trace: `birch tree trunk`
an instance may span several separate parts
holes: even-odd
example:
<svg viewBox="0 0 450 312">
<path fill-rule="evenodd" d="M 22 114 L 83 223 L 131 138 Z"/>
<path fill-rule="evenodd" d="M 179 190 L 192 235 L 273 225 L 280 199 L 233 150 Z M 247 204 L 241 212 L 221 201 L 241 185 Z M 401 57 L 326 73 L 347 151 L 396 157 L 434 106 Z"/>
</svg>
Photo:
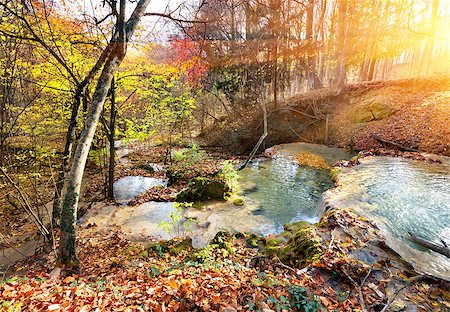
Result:
<svg viewBox="0 0 450 312">
<path fill-rule="evenodd" d="M 127 41 L 133 34 L 139 21 L 144 14 L 150 0 L 140 0 L 127 23 L 124 23 L 125 9 L 125 0 L 120 0 L 120 12 L 117 20 L 115 33 L 119 33 L 118 40 L 112 40 L 107 49 L 112 46 L 111 52 L 108 57 L 98 80 L 86 120 L 85 125 L 83 129 L 73 158 L 73 162 L 68 176 L 65 194 L 62 206 L 61 219 L 61 233 L 59 255 L 59 259 L 62 264 L 76 269 L 80 268 L 76 250 L 76 225 L 77 211 L 82 179 L 87 158 L 92 141 L 96 130 L 100 115 L 110 88 L 113 77 L 126 54 L 126 47 Z"/>
</svg>

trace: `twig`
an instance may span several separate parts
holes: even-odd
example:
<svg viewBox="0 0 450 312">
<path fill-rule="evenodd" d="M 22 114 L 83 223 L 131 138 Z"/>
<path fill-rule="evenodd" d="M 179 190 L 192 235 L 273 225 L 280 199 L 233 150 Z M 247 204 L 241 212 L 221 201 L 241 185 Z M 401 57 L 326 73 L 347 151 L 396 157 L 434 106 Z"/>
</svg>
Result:
<svg viewBox="0 0 450 312">
<path fill-rule="evenodd" d="M 22 190 L 11 178 L 4 169 L 0 167 L 0 171 L 2 174 L 7 180 L 12 187 L 17 191 L 21 198 L 23 202 L 23 206 L 27 212 L 31 215 L 39 230 L 44 237 L 46 237 L 50 234 L 48 230 L 33 210 L 26 196 Z"/>
<path fill-rule="evenodd" d="M 420 153 L 421 151 L 418 149 L 408 147 L 397 143 L 389 140 L 384 139 L 375 134 L 372 134 L 372 137 L 376 140 L 380 142 L 385 144 L 389 144 L 394 146 L 402 150 L 412 152 L 416 152 Z"/>
<path fill-rule="evenodd" d="M 296 275 L 297 273 L 297 271 L 293 268 L 283 263 L 280 258 L 276 255 L 275 256 L 275 257 L 279 262 L 280 265 L 285 268 L 295 273 Z"/>
<path fill-rule="evenodd" d="M 23 253 L 17 249 L 6 239 L 2 233 L 0 233 L 0 237 L 8 246 L 8 247 L 12 249 L 19 254 L 28 260 L 29 260 L 41 266 L 47 270 L 49 270 L 51 269 L 44 264 L 39 261 L 32 258 Z M 4 255 L 5 258 L 12 262 L 11 260 L 10 260 Z"/>
<path fill-rule="evenodd" d="M 331 252 L 332 250 L 335 237 L 335 229 L 333 229 L 333 231 L 331 233 L 331 238 L 330 242 L 328 246 L 328 251 Z"/>
<path fill-rule="evenodd" d="M 293 128 L 289 122 L 287 118 L 285 118 L 285 120 L 289 127 L 292 132 L 300 139 L 307 142 L 311 143 L 311 141 L 306 138 L 303 137 L 298 134 Z"/>
<path fill-rule="evenodd" d="M 267 119 L 267 110 L 265 105 L 264 102 L 261 102 L 261 104 L 264 116 L 264 131 L 257 143 L 250 154 L 248 158 L 244 163 L 238 170 L 239 171 L 240 171 L 245 168 L 255 155 L 260 146 L 268 134 Z"/>
<path fill-rule="evenodd" d="M 395 301 L 396 298 L 402 290 L 406 288 L 409 285 L 406 285 L 400 288 L 395 292 L 393 297 L 388 301 L 384 307 L 380 312 L 386 312 L 391 304 Z"/>
<path fill-rule="evenodd" d="M 359 299 L 361 306 L 361 310 L 364 312 L 368 312 L 368 311 L 364 298 L 362 290 L 362 288 L 364 285 L 367 279 L 371 273 L 372 269 L 374 264 L 372 264 L 367 274 L 362 281 L 361 284 L 356 283 L 356 281 L 349 275 L 345 269 L 344 268 L 343 272 L 351 282 L 357 289 L 358 291 Z"/>
<path fill-rule="evenodd" d="M 6 277 L 6 275 L 9 270 L 12 266 L 14 264 L 10 264 L 3 273 L 2 278 L 2 280 L 0 281 L 4 282 Z"/>
</svg>

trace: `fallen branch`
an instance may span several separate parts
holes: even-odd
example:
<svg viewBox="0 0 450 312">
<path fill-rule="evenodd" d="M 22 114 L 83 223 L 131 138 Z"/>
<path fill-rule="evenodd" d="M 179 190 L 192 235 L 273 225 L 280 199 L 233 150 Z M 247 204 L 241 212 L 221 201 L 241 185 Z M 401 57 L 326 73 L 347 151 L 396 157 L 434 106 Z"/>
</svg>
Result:
<svg viewBox="0 0 450 312">
<path fill-rule="evenodd" d="M 362 312 L 368 312 L 368 311 L 364 298 L 362 290 L 362 286 L 363 287 L 373 268 L 373 264 L 372 264 L 367 274 L 362 281 L 361 284 L 356 283 L 356 281 L 345 271 L 347 270 L 343 270 L 343 272 L 356 288 L 357 288 Z"/>
<path fill-rule="evenodd" d="M 392 303 L 394 302 L 396 298 L 402 290 L 406 288 L 409 285 L 406 285 L 402 287 L 397 290 L 392 297 L 386 304 L 382 310 L 379 312 L 386 312 Z"/>
<path fill-rule="evenodd" d="M 392 141 L 384 139 L 375 134 L 372 134 L 372 137 L 376 140 L 382 143 L 391 145 L 396 147 L 402 150 L 412 152 L 421 152 L 420 150 L 408 147 Z"/>
<path fill-rule="evenodd" d="M 426 248 L 445 256 L 450 259 L 450 250 L 448 247 L 439 245 L 431 242 L 429 242 L 416 236 L 412 233 L 408 231 L 408 235 L 406 238 Z"/>
<path fill-rule="evenodd" d="M 238 170 L 239 171 L 245 168 L 248 164 L 253 158 L 264 140 L 266 138 L 268 134 L 267 117 L 267 110 L 265 104 L 262 102 L 261 104 L 264 116 L 264 131 L 257 143 L 250 154 L 248 158 L 244 163 Z"/>
<path fill-rule="evenodd" d="M 36 214 L 31 205 L 29 202 L 28 198 L 21 188 L 16 184 L 3 168 L 0 167 L 0 171 L 12 187 L 16 190 L 19 195 L 21 199 L 22 205 L 27 213 L 31 216 L 36 225 L 37 225 L 38 229 L 44 237 L 49 237 L 50 233 L 41 220 Z"/>
</svg>

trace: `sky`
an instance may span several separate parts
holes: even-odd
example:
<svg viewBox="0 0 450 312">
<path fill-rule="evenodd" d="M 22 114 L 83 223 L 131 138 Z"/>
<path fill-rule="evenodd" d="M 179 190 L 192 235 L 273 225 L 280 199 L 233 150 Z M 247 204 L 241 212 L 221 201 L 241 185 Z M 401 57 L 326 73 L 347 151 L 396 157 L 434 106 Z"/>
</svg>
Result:
<svg viewBox="0 0 450 312">
<path fill-rule="evenodd" d="M 140 36 L 133 41 L 145 40 L 155 42 L 162 43 L 166 42 L 170 35 L 177 31 L 174 26 L 170 21 L 163 18 L 146 16 L 142 19 L 140 24 L 140 28 L 142 31 Z M 197 0 L 151 0 L 147 12 L 167 13 L 179 8 L 180 4 L 194 4 Z M 102 16 L 106 15 L 108 10 L 102 6 L 102 0 L 83 0 L 84 11 L 88 13 L 89 15 Z M 131 13 L 135 6 L 133 3 L 127 2 L 127 9 L 129 15 Z M 79 14 L 78 10 L 75 14 Z M 105 13 L 100 11 L 105 10 Z M 183 8 L 181 11 L 183 15 Z"/>
</svg>

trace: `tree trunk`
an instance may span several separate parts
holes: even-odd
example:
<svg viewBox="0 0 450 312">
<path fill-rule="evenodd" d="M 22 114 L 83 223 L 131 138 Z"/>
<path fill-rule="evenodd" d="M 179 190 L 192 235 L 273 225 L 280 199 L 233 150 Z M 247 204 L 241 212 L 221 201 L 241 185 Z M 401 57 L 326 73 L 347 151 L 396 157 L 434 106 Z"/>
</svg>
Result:
<svg viewBox="0 0 450 312">
<path fill-rule="evenodd" d="M 372 81 L 374 77 L 375 67 L 375 65 L 377 60 L 375 56 L 370 60 L 370 62 L 368 74 L 367 80 L 370 81 Z"/>
<path fill-rule="evenodd" d="M 61 235 L 60 242 L 59 259 L 62 264 L 76 269 L 80 268 L 76 250 L 76 232 L 75 230 L 80 189 L 85 166 L 89 151 L 104 104 L 110 88 L 113 77 L 124 57 L 126 53 L 126 42 L 132 35 L 139 21 L 144 14 L 150 0 L 140 0 L 127 23 L 124 23 L 125 9 L 125 0 L 120 0 L 120 12 L 116 26 L 116 32 L 119 33 L 118 40 L 112 40 L 108 46 L 112 46 L 111 53 L 109 54 L 97 83 L 96 87 L 82 133 L 73 158 L 73 162 L 69 173 L 62 207 L 61 220 Z"/>
<path fill-rule="evenodd" d="M 433 0 L 431 10 L 431 22 L 425 47 L 423 57 L 420 68 L 421 70 L 420 74 L 429 73 L 430 69 L 431 61 L 433 57 L 434 45 L 437 26 L 437 20 L 438 20 L 437 16 L 439 5 L 439 0 Z"/>
<path fill-rule="evenodd" d="M 67 169 L 69 164 L 72 151 L 73 142 L 75 141 L 76 130 L 78 123 L 79 115 L 79 111 L 81 103 L 81 99 L 85 90 L 78 88 L 75 94 L 74 99 L 72 106 L 71 118 L 69 124 L 68 130 L 66 136 L 65 148 L 63 154 L 63 160 L 61 170 L 57 181 L 55 187 L 55 192 L 53 205 L 52 212 L 52 222 L 53 228 L 59 227 L 60 220 L 61 214 L 61 207 L 62 191 L 64 186 L 65 178 L 65 173 Z"/>
<path fill-rule="evenodd" d="M 113 200 L 114 196 L 114 188 L 113 186 L 114 182 L 115 160 L 115 148 L 114 144 L 115 140 L 115 122 L 116 118 L 115 99 L 115 82 L 113 77 L 111 84 L 111 90 L 110 88 L 111 96 L 111 103 L 110 122 L 109 131 L 110 129 L 109 144 L 109 155 L 108 188 L 108 198 Z"/>
<path fill-rule="evenodd" d="M 306 8 L 307 14 L 306 29 L 307 49 L 306 60 L 307 64 L 308 80 L 308 90 L 314 89 L 321 88 L 322 84 L 317 74 L 316 66 L 317 52 L 315 45 L 313 30 L 314 10 L 315 0 L 309 0 Z"/>
<path fill-rule="evenodd" d="M 345 53 L 346 37 L 347 21 L 346 23 L 347 15 L 347 0 L 341 0 L 338 4 L 339 15 L 338 30 L 339 28 L 338 34 L 337 51 L 338 55 L 338 59 L 336 71 L 336 85 L 339 91 L 345 83 L 346 79 L 346 66 L 345 61 L 346 57 Z"/>
</svg>

